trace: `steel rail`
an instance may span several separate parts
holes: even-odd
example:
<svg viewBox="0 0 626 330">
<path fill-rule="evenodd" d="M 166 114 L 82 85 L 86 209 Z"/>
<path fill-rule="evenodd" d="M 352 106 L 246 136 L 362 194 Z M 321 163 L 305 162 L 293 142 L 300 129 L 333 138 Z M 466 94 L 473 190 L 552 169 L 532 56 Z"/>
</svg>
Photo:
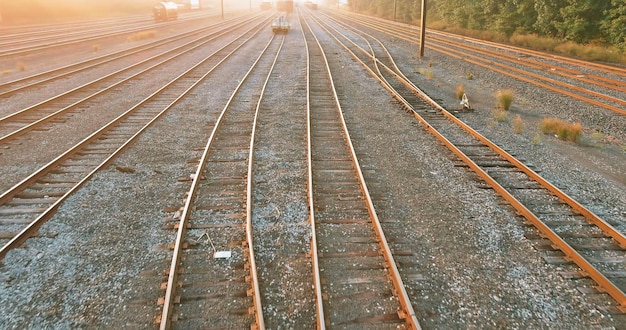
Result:
<svg viewBox="0 0 626 330">
<path fill-rule="evenodd" d="M 566 89 L 556 88 L 552 84 L 575 90 L 582 93 L 589 94 L 595 97 L 608 100 L 617 104 L 622 104 L 626 105 L 626 101 L 563 82 L 548 78 L 492 61 L 488 61 L 478 56 L 465 53 L 459 53 L 462 55 L 457 55 L 453 53 L 448 49 L 431 44 L 429 46 L 434 50 L 460 60 L 477 65 L 486 69 L 500 73 L 517 79 L 579 100 L 611 111 L 620 114 L 626 115 L 626 110 L 574 93 L 570 92 Z M 379 26 L 372 25 L 368 27 L 379 31 L 402 39 L 409 42 L 416 43 L 415 39 L 401 35 L 393 34 Z M 539 81 L 521 76 L 522 75 L 527 75 L 537 79 L 546 81 L 550 84 Z M 521 75 L 516 75 L 511 73 L 511 71 L 517 72 Z M 495 68 L 494 65 L 505 68 L 501 69 Z M 467 59 L 467 57 L 471 57 L 478 60 Z M 369 26 L 362 22 L 357 23 Z M 486 62 L 486 64 L 479 62 L 481 61 Z"/>
<path fill-rule="evenodd" d="M 552 54 L 548 54 L 544 52 L 534 50 L 521 47 L 500 44 L 493 42 L 478 39 L 469 37 L 462 37 L 462 39 L 471 41 L 473 43 L 485 45 L 506 50 L 511 50 L 532 55 L 543 59 L 554 60 L 558 60 L 567 63 L 578 65 L 585 67 L 591 68 L 609 73 L 623 75 L 621 76 L 626 76 L 626 68 L 618 66 L 602 64 L 560 55 Z M 430 33 L 459 38 L 460 36 L 440 31 L 431 31 Z"/>
<path fill-rule="evenodd" d="M 626 294 L 610 281 L 581 255 L 537 217 L 479 166 L 432 126 L 410 106 L 413 115 L 424 128 L 436 137 L 484 180 L 522 215 L 545 235 L 565 254 L 566 258 L 573 261 L 583 270 L 584 274 L 590 277 L 600 286 L 601 290 L 607 293 L 620 304 L 619 309 L 626 313 Z M 586 218 L 591 223 L 597 226 L 608 236 L 612 238 L 622 249 L 626 248 L 626 237 L 609 224 L 601 219 L 519 161 L 451 114 L 418 88 L 399 71 L 396 76 L 406 80 L 404 85 L 412 85 L 415 93 L 449 119 L 502 156 L 563 201 Z M 365 65 L 353 52 L 349 50 L 355 59 Z M 400 94 L 394 91 L 397 98 L 403 98 Z M 373 77 L 383 82 L 379 76 Z"/>
<path fill-rule="evenodd" d="M 38 33 L 31 33 L 27 35 L 14 35 L 14 37 L 8 41 L 0 41 L 0 47 L 5 49 L 9 47 L 15 47 L 15 45 L 20 45 L 40 42 L 44 45 L 53 45 L 57 42 L 62 42 L 61 38 L 68 38 L 70 42 L 74 36 L 77 39 L 87 35 L 87 37 L 94 36 L 99 37 L 98 33 L 105 33 L 118 31 L 125 34 L 128 30 L 118 30 L 121 26 L 117 23 L 115 27 L 100 25 L 88 30 L 83 29 L 80 25 L 73 28 L 71 27 L 63 30 L 57 29 L 58 30 L 42 31 Z M 126 24 L 128 28 L 135 29 L 140 28 L 145 29 L 147 25 L 135 21 Z M 8 39 L 5 37 L 1 39 Z M 36 36 L 38 34 L 41 36 Z"/>
<path fill-rule="evenodd" d="M 567 204 L 576 212 L 585 217 L 587 221 L 599 227 L 607 236 L 612 238 L 620 247 L 626 249 L 626 236 L 572 198 L 514 157 L 494 143 L 480 134 L 455 116 L 450 113 L 433 100 L 405 76 L 396 64 L 388 50 L 380 40 L 362 31 L 357 31 L 353 28 L 345 25 L 344 27 L 358 33 L 361 33 L 375 40 L 382 48 L 391 62 L 394 68 L 388 68 L 385 64 L 380 62 L 374 55 L 370 55 L 376 64 L 377 69 L 379 64 L 383 66 L 385 70 L 392 74 L 404 85 L 418 94 L 419 97 L 425 100 L 432 106 L 441 111 L 444 116 L 476 138 L 516 167 L 531 178 Z M 363 53 L 368 54 L 365 50 L 360 49 Z M 381 79 L 386 80 L 382 75 Z M 340 21 L 336 23 L 342 24 Z M 356 43 L 352 43 L 357 47 Z M 364 39 L 368 44 L 370 43 Z"/>
<path fill-rule="evenodd" d="M 222 63 L 248 41 L 262 30 L 258 30 L 239 45 L 208 71 L 148 122 L 102 162 L 98 165 L 74 186 L 45 210 L 25 228 L 0 249 L 0 260 L 2 260 L 9 251 L 19 246 L 36 232 L 39 227 L 55 213 L 59 206 L 93 176 L 96 172 L 107 166 L 111 161 L 131 144 L 143 132 L 167 112 L 197 85 L 205 79 Z M 111 121 L 106 125 L 90 135 L 74 146 L 5 192 L 0 195 L 0 205 L 4 205 L 14 196 L 58 166 L 64 161 L 70 158 L 115 126 L 122 123 L 142 106 L 161 94 L 168 88 L 228 46 L 227 44 L 184 72 L 131 108 Z"/>
<path fill-rule="evenodd" d="M 113 31 L 99 34 L 94 34 L 83 37 L 78 37 L 73 39 L 37 44 L 32 46 L 28 46 L 9 49 L 0 50 L 0 57 L 4 57 L 23 54 L 26 54 L 45 49 L 53 48 L 75 44 L 81 42 L 109 37 L 125 35 L 126 34 L 135 32 L 144 31 L 149 28 L 153 28 L 161 25 L 157 25 L 153 24 L 146 26 L 145 25 L 134 28 L 130 28 L 123 30 L 119 30 L 119 28 L 115 28 L 107 29 Z M 183 20 L 179 20 L 171 24 L 176 25 L 187 23 Z M 193 21 L 200 18 L 194 18 Z"/>
<path fill-rule="evenodd" d="M 9 25 L 0 27 L 0 33 L 1 31 L 0 40 L 13 39 L 23 39 L 32 36 L 39 36 L 49 34 L 53 34 L 57 35 L 68 31 L 72 32 L 78 29 L 85 28 L 97 28 L 103 26 L 109 26 L 113 24 L 119 25 L 122 24 L 126 25 L 147 22 L 153 22 L 154 20 L 144 15 L 135 15 L 131 16 L 109 17 L 84 20 L 78 20 L 62 23 L 45 23 L 24 25 L 10 26 Z M 6 42 L 2 42 L 0 45 L 6 44 Z"/>
<path fill-rule="evenodd" d="M 161 23 L 155 23 L 154 19 L 141 14 L 134 17 L 124 17 L 100 19 L 96 21 L 92 20 L 45 24 L 31 25 L 22 25 L 14 27 L 5 26 L 0 28 L 0 47 L 8 47 L 12 44 L 19 44 L 50 39 L 57 40 L 61 37 L 71 35 L 76 35 L 78 30 L 91 29 L 91 31 L 114 25 L 119 29 L 122 26 L 142 26 L 146 29 L 164 27 Z M 202 13 L 200 14 L 187 14 L 179 17 L 176 23 L 183 23 L 200 19 L 212 18 L 213 17 L 217 18 L 220 14 L 213 14 Z M 78 32 L 83 34 L 86 32 Z M 69 31 L 71 33 L 64 33 Z"/>
<path fill-rule="evenodd" d="M 427 29 L 429 34 L 437 36 L 441 36 L 453 39 L 458 39 L 476 44 L 525 54 L 548 60 L 556 60 L 567 63 L 581 66 L 613 74 L 626 76 L 626 67 L 605 64 L 588 61 L 570 57 L 547 53 L 527 48 L 493 42 L 437 30 Z M 334 10 L 333 13 L 343 17 L 358 16 L 362 18 L 389 26 L 393 26 L 396 31 L 399 30 L 413 35 L 421 29 L 414 25 L 398 22 L 393 22 L 380 18 L 357 13 L 348 13 L 344 11 L 340 13 Z"/>
<path fill-rule="evenodd" d="M 516 52 L 523 55 L 533 54 L 533 56 L 553 61 L 556 59 L 546 56 L 538 56 L 525 50 L 515 47 L 508 48 L 506 45 L 492 44 L 484 44 L 470 38 L 463 38 L 449 34 L 433 32 L 431 30 L 430 45 L 436 45 L 437 42 L 465 49 L 471 52 L 478 53 L 493 57 L 499 59 L 505 59 L 512 63 L 519 64 L 540 71 L 547 72 L 590 85 L 594 85 L 620 92 L 626 92 L 626 81 L 612 79 L 604 76 L 585 73 L 579 70 L 572 69 L 568 67 L 537 62 L 522 56 L 513 55 L 502 52 L 465 45 L 465 43 L 453 41 L 449 39 L 459 39 L 476 44 L 488 46 L 494 48 Z M 370 23 L 363 21 L 356 21 L 347 15 L 336 14 L 335 16 L 339 16 L 376 30 L 413 43 L 419 42 L 416 37 L 406 37 L 415 33 L 415 27 L 402 27 L 401 23 L 394 22 L 395 24 L 380 19 L 370 18 L 370 21 L 379 23 L 377 24 Z M 619 67 L 596 68 L 593 62 L 588 62 L 577 60 L 573 63 L 566 58 L 562 58 L 562 63 L 568 63 L 598 70 L 605 73 L 620 75 L 616 71 Z M 612 98 L 611 100 L 620 103 L 619 99 Z M 326 14 L 327 17 L 336 21 L 335 19 Z"/>
<path fill-rule="evenodd" d="M 241 19 L 232 19 L 227 21 L 221 21 L 216 24 L 181 33 L 176 35 L 138 46 L 118 51 L 82 61 L 77 62 L 39 73 L 6 82 L 0 84 L 0 97 L 15 93 L 24 89 L 57 79 L 63 78 L 72 74 L 87 70 L 116 60 L 178 41 L 182 38 L 201 33 L 207 30 L 223 28 L 228 28 L 233 21 L 241 22 Z M 4 89 L 8 86 L 16 84 L 25 84 L 11 89 Z M 258 17 L 254 16 L 244 21 L 250 23 Z M 39 79 L 40 80 L 29 83 L 25 81 Z M 200 38 L 193 40 L 199 42 Z M 53 75 L 47 78 L 42 77 Z"/>
<path fill-rule="evenodd" d="M 603 102 L 568 91 L 571 90 L 590 95 L 596 98 L 603 99 L 616 104 L 626 105 L 626 100 L 617 98 L 574 85 L 549 78 L 513 67 L 508 65 L 485 59 L 479 56 L 466 53 L 458 53 L 461 55 L 456 55 L 457 51 L 452 50 L 438 46 L 430 45 L 430 48 L 439 52 L 466 62 L 474 64 L 482 67 L 546 89 L 562 94 L 626 116 L 626 110 Z M 559 86 L 564 88 L 554 87 Z M 512 73 L 517 73 L 518 75 Z"/>
<path fill-rule="evenodd" d="M 195 198 L 196 192 L 203 176 L 202 173 L 206 164 L 211 148 L 214 144 L 215 138 L 232 103 L 246 80 L 250 77 L 251 73 L 274 40 L 274 34 L 256 60 L 234 90 L 222 111 L 217 119 L 208 139 L 200 159 L 189 190 L 186 195 L 185 204 L 182 209 L 170 268 L 162 312 L 159 321 L 161 330 L 171 329 L 171 318 L 174 299 L 176 292 L 178 274 L 177 269 L 181 259 L 181 254 L 188 222 L 192 209 L 192 204 Z M 247 192 L 246 205 L 247 212 L 246 217 L 246 237 L 248 246 L 251 276 L 252 278 L 254 295 L 255 315 L 258 329 L 265 329 L 257 274 L 253 248 L 251 221 L 251 207 L 252 199 L 251 195 L 252 183 L 252 158 L 249 157 L 248 164 Z M 250 157 L 253 152 L 254 135 L 261 99 L 257 103 L 253 128 L 250 145 Z M 265 81 L 261 95 L 262 96 L 272 71 L 271 69 Z M 274 60 L 273 68 L 280 52 L 280 48 Z"/>
<path fill-rule="evenodd" d="M 160 54 L 155 55 L 151 57 L 127 67 L 114 72 L 60 94 L 14 113 L 6 116 L 0 119 L 0 125 L 13 120 L 17 117 L 37 110 L 41 107 L 49 103 L 53 102 L 80 91 L 114 76 L 153 60 L 157 59 L 170 53 L 179 52 L 153 65 L 112 84 L 107 87 L 99 89 L 98 91 L 62 108 L 36 120 L 12 132 L 0 137 L 0 143 L 3 143 L 10 139 L 14 138 L 31 130 L 38 125 L 49 121 L 53 118 L 65 113 L 71 109 L 130 80 L 146 73 L 200 47 L 245 25 L 247 22 L 236 24 L 209 36 L 198 38 L 194 40 Z M 260 23 L 249 28 L 246 33 L 263 24 L 262 20 Z M 198 45 L 192 45 L 197 42 L 201 42 Z M 184 48 L 191 45 L 191 48 L 186 49 Z"/>
<path fill-rule="evenodd" d="M 353 164 L 359 178 L 359 182 L 371 217 L 374 229 L 380 239 L 379 243 L 384 257 L 390 272 L 390 278 L 393 282 L 396 293 L 400 303 L 401 309 L 400 313 L 411 329 L 421 329 L 411 302 L 398 269 L 376 212 L 355 151 L 345 120 L 328 61 L 324 51 L 317 37 L 312 33 L 315 38 L 322 53 L 330 83 L 332 87 L 332 91 L 343 129 L 350 152 Z M 333 34 L 320 24 L 320 25 L 329 35 Z M 319 24 L 316 18 L 313 19 Z"/>
<path fill-rule="evenodd" d="M 300 10 L 297 11 L 300 24 L 302 37 L 305 45 L 307 70 L 306 79 L 307 92 L 306 90 L 307 108 L 307 193 L 308 199 L 309 221 L 311 228 L 311 243 L 310 241 L 311 250 L 312 270 L 316 300 L 316 325 L 318 330 L 326 330 L 323 302 L 322 289 L 320 276 L 319 253 L 317 247 L 317 232 L 315 222 L 315 214 L 313 190 L 313 174 L 312 169 L 313 165 L 312 158 L 312 141 L 311 100 L 311 75 L 310 71 L 311 61 L 309 48 L 302 22 L 303 18 L 300 15 Z M 310 26 L 305 22 L 310 31 Z M 321 47 L 318 42 L 318 46 L 321 50 Z"/>
<path fill-rule="evenodd" d="M 248 185 L 246 200 L 247 209 L 246 216 L 246 231 L 249 248 L 249 254 L 250 270 L 253 284 L 254 302 L 256 311 L 257 329 L 261 330 L 265 329 L 259 285 L 258 275 L 256 265 L 253 246 L 252 213 L 253 166 L 254 160 L 254 145 L 259 115 L 262 101 L 270 79 L 286 38 L 286 34 L 283 34 L 280 45 L 271 67 L 265 80 L 255 109 L 254 120 L 251 136 L 249 151 L 247 179 L 247 187 Z M 261 56 L 258 57 L 260 61 Z"/>
<path fill-rule="evenodd" d="M 408 110 L 412 109 L 411 105 L 401 94 L 397 93 L 387 80 L 382 74 L 380 70 L 379 63 L 389 73 L 397 78 L 398 74 L 379 61 L 376 57 L 370 42 L 361 36 L 358 36 L 367 43 L 372 53 L 369 53 L 360 47 L 353 41 L 333 27 L 327 24 L 327 26 L 356 47 L 362 53 L 372 59 L 376 70 L 376 72 L 366 65 L 365 62 L 358 58 L 358 55 L 338 40 L 336 36 L 332 35 L 335 40 L 353 57 L 360 63 L 362 67 L 374 77 L 376 77 L 381 82 L 381 86 L 385 89 Z M 398 80 L 408 88 L 411 88 L 413 85 L 401 79 Z M 329 17 L 332 20 L 346 28 L 355 31 L 354 29 L 339 22 Z M 391 59 L 396 69 L 399 71 L 392 58 Z M 386 51 L 386 48 L 382 48 Z M 389 56 L 391 55 L 387 52 Z M 359 31 L 360 33 L 364 32 Z"/>
<path fill-rule="evenodd" d="M 0 50 L 0 57 L 5 57 L 17 55 L 21 55 L 30 53 L 41 50 L 58 47 L 65 46 L 87 41 L 99 39 L 101 38 L 117 36 L 135 32 L 143 31 L 147 30 L 145 26 L 142 27 L 132 28 L 126 30 L 120 31 L 114 28 L 109 30 L 114 31 L 114 32 L 99 34 L 89 35 L 84 37 L 80 37 L 73 39 L 61 41 L 46 43 L 37 44 L 30 46 L 19 47 L 15 48 Z"/>
<path fill-rule="evenodd" d="M 504 59 L 508 62 L 520 64 L 526 67 L 540 71 L 558 75 L 570 79 L 582 82 L 589 85 L 593 85 L 623 93 L 626 92 L 626 88 L 622 88 L 626 85 L 626 81 L 621 81 L 591 74 L 587 74 L 580 71 L 561 66 L 551 65 L 530 60 L 526 58 L 497 51 L 470 46 L 439 37 L 434 39 L 441 44 L 447 45 L 468 51 L 484 55 L 501 60 Z"/>
</svg>

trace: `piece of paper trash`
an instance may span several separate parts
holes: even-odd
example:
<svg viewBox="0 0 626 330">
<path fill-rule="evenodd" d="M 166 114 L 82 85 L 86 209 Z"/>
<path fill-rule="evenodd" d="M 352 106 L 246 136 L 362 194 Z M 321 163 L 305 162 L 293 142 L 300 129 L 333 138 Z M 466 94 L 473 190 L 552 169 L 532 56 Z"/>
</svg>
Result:
<svg viewBox="0 0 626 330">
<path fill-rule="evenodd" d="M 231 257 L 231 251 L 218 251 L 214 253 L 213 257 L 216 259 L 227 259 Z"/>
</svg>

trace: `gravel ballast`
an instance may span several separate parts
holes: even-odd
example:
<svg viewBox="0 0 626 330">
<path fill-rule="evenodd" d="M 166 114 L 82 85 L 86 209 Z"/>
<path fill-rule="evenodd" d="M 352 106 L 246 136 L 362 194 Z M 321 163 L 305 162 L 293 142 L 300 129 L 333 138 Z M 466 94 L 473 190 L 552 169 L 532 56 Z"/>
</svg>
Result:
<svg viewBox="0 0 626 330">
<path fill-rule="evenodd" d="M 328 57 L 348 127 L 371 194 L 382 197 L 373 201 L 393 249 L 411 250 L 412 256 L 398 256 L 399 264 L 413 264 L 422 276 L 404 281 L 423 329 L 624 329 L 625 317 L 602 312 L 599 308 L 616 304 L 608 295 L 586 292 L 595 285 L 590 279 L 565 279 L 559 273 L 578 269 L 570 264 L 551 264 L 544 261 L 545 252 L 534 248 L 539 241 L 527 238 L 537 233 L 490 189 L 484 189 L 476 176 L 458 165 L 454 156 L 393 100 L 387 92 L 329 36 L 318 35 Z M 161 313 L 156 301 L 164 293 L 160 288 L 171 252 L 162 247 L 173 242 L 175 232 L 161 228 L 168 208 L 179 207 L 190 182 L 178 180 L 194 172 L 194 164 L 188 160 L 196 159 L 229 95 L 271 34 L 269 27 L 148 130 L 107 169 L 100 172 L 61 207 L 56 215 L 39 230 L 45 236 L 29 239 L 23 247 L 9 253 L 0 267 L 0 328 L 155 328 L 154 318 Z M 418 86 L 449 109 L 460 108 L 453 92 L 457 85 L 464 84 L 475 111 L 458 113 L 460 118 L 482 134 L 540 171 L 542 176 L 622 231 L 626 231 L 626 119 L 498 74 L 427 50 L 425 58 L 416 58 L 416 45 L 380 35 L 407 76 Z M 294 223 L 274 223 L 258 229 L 305 246 L 303 193 L 286 195 L 282 189 L 272 190 L 293 179 L 296 188 L 304 185 L 303 159 L 281 159 L 270 151 L 282 145 L 270 137 L 281 133 L 280 111 L 275 109 L 260 120 L 266 148 L 259 151 L 259 157 L 275 157 L 281 163 L 267 173 L 258 173 L 257 220 L 263 212 L 275 214 Z M 564 142 L 536 131 L 537 124 L 545 115 L 580 121 L 587 130 L 579 143 Z M 278 305 L 272 299 L 271 312 L 290 311 L 284 324 L 273 324 L 275 329 L 288 329 L 308 323 L 313 330 L 311 292 L 306 292 L 296 309 Z M 505 121 L 495 123 L 490 115 L 495 103 L 494 93 L 501 88 L 514 88 L 517 100 Z M 300 25 L 293 19 L 282 58 L 303 60 L 304 47 Z M 292 86 L 302 67 L 294 63 L 290 68 L 280 67 L 278 79 L 286 79 Z M 298 299 L 295 288 L 272 288 L 271 292 L 292 304 Z M 283 94 L 298 101 L 302 88 L 267 91 L 270 99 L 279 99 Z M 3 171 L 15 176 L 29 167 L 26 159 L 23 165 L 0 166 Z M 517 114 L 525 121 L 526 130 L 514 135 L 511 120 Z M 280 266 L 273 271 L 263 271 L 265 283 L 272 283 L 272 276 L 281 276 Z M 52 130 L 52 140 L 62 138 L 72 128 Z M 274 246 L 277 260 L 291 257 L 288 252 Z M 264 264 L 275 260 L 268 251 L 258 251 Z M 75 116 L 71 124 L 82 126 L 80 120 L 89 121 L 89 116 Z M 418 73 L 421 66 L 433 71 L 432 79 Z M 289 132 L 294 135 L 303 122 L 294 122 Z M 194 63 L 177 62 L 177 71 Z M 473 71 L 475 79 L 467 81 L 466 72 Z M 301 288 L 306 280 L 291 279 Z M 36 143 L 24 142 L 23 146 L 38 148 Z M 130 172 L 118 170 L 118 166 L 134 169 Z M 302 116 L 285 116 L 300 121 Z"/>
</svg>

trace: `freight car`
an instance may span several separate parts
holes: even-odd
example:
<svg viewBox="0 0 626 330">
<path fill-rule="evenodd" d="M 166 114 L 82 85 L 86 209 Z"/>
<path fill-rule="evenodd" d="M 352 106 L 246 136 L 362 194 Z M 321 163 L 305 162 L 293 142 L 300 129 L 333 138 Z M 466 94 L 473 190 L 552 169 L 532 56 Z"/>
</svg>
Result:
<svg viewBox="0 0 626 330">
<path fill-rule="evenodd" d="M 288 18 L 285 14 L 275 18 L 272 23 L 272 31 L 275 33 L 286 33 L 288 32 L 290 27 L 290 23 Z"/>
<path fill-rule="evenodd" d="M 173 2 L 160 2 L 153 7 L 153 14 L 155 21 L 159 21 L 176 20 L 178 16 L 178 5 Z"/>
<path fill-rule="evenodd" d="M 288 13 L 292 13 L 293 11 L 294 5 L 294 1 L 292 0 L 280 0 L 276 2 L 276 9 L 279 11 Z"/>
<path fill-rule="evenodd" d="M 269 1 L 263 1 L 260 6 L 261 10 L 270 10 L 272 7 L 272 3 Z"/>
</svg>

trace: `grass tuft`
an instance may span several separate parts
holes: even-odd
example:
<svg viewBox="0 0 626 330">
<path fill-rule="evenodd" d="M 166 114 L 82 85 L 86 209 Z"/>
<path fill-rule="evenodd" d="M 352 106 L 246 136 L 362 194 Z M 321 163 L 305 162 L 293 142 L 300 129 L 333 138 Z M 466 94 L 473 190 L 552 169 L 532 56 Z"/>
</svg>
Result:
<svg viewBox="0 0 626 330">
<path fill-rule="evenodd" d="M 502 122 L 506 120 L 507 116 L 507 112 L 500 108 L 494 108 L 492 111 L 492 116 L 494 121 L 497 122 Z"/>
<path fill-rule="evenodd" d="M 148 39 L 153 38 L 156 36 L 157 32 L 156 30 L 147 30 L 149 31 L 144 31 L 138 32 L 128 37 L 128 41 L 136 41 Z"/>
<path fill-rule="evenodd" d="M 429 80 L 433 79 L 434 75 L 432 71 L 428 69 L 422 68 L 421 68 L 417 71 L 422 75 L 423 75 Z"/>
<path fill-rule="evenodd" d="M 518 134 L 522 133 L 525 127 L 525 124 L 519 115 L 517 115 L 513 120 L 512 122 L 514 131 L 514 133 Z"/>
<path fill-rule="evenodd" d="M 579 139 L 582 134 L 582 125 L 579 123 L 571 123 L 555 118 L 544 118 L 540 124 L 540 129 L 543 133 L 548 134 L 555 134 L 558 138 L 562 140 L 575 142 Z"/>
<path fill-rule="evenodd" d="M 497 91 L 496 96 L 498 104 L 498 105 L 501 109 L 506 111 L 510 110 L 512 103 L 514 99 L 514 93 L 511 89 L 507 89 L 505 90 Z"/>
<path fill-rule="evenodd" d="M 458 100 L 461 100 L 463 96 L 464 93 L 465 95 L 465 88 L 463 84 L 457 86 L 455 91 L 455 95 Z"/>
</svg>

